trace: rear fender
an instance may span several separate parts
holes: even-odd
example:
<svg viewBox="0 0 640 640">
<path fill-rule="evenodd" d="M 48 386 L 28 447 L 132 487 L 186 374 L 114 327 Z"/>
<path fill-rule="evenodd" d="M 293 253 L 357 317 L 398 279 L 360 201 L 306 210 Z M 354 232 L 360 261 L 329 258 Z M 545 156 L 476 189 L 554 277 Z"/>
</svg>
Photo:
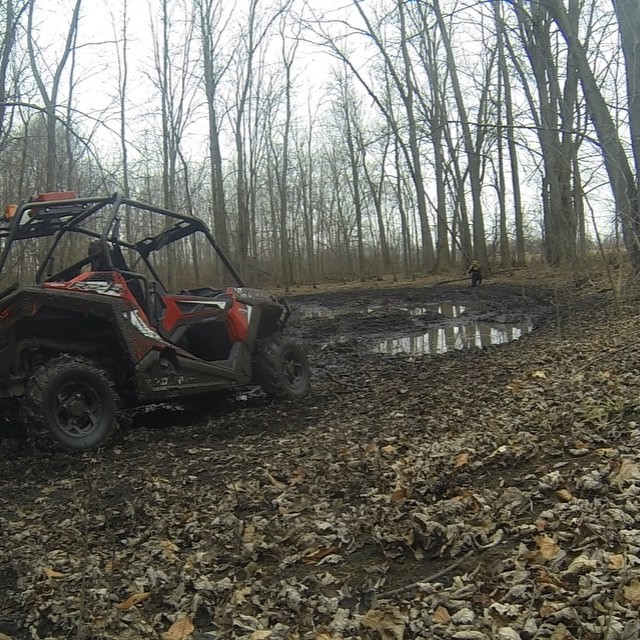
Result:
<svg viewBox="0 0 640 640">
<path fill-rule="evenodd" d="M 251 317 L 252 308 L 248 305 L 239 301 L 235 297 L 232 304 L 227 314 L 226 322 L 229 339 L 231 343 L 242 342 L 246 342 L 249 334 L 249 325 Z"/>
</svg>

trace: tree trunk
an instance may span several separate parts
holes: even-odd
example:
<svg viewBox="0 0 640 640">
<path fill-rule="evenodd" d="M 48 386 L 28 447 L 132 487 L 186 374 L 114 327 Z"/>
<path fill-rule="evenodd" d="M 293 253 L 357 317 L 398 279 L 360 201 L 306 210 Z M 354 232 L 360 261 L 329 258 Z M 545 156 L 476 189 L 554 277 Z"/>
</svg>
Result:
<svg viewBox="0 0 640 640">
<path fill-rule="evenodd" d="M 433 6 L 440 29 L 446 53 L 451 82 L 461 124 L 464 145 L 467 158 L 473 207 L 473 244 L 474 256 L 482 265 L 487 266 L 488 262 L 481 195 L 482 188 L 480 160 L 476 153 L 472 138 L 462 90 L 458 77 L 457 68 L 449 35 L 441 10 L 439 0 L 434 0 Z"/>
<path fill-rule="evenodd" d="M 29 35 L 27 39 L 29 58 L 32 72 L 45 107 L 46 147 L 47 151 L 46 160 L 46 174 L 44 188 L 50 192 L 60 187 L 59 181 L 57 151 L 57 116 L 56 112 L 59 89 L 62 75 L 77 35 L 82 0 L 76 0 L 68 30 L 62 55 L 55 68 L 51 82 L 50 89 L 47 89 L 38 64 L 33 41 L 33 12 L 35 5 L 35 0 L 30 1 L 28 15 L 28 25 Z M 47 67 L 51 62 L 47 61 Z"/>
<path fill-rule="evenodd" d="M 619 129 L 613 119 L 588 60 L 585 50 L 577 35 L 561 0 L 547 0 L 546 5 L 561 31 L 568 45 L 582 85 L 588 109 L 598 137 L 623 231 L 623 237 L 636 278 L 640 280 L 640 198 L 638 189 L 637 178 L 630 164 L 619 136 Z M 640 30 L 640 10 L 632 6 L 636 0 L 617 0 L 615 6 L 623 35 L 623 49 L 626 63 L 632 66 L 638 62 L 638 46 Z M 631 124 L 635 159 L 639 157 L 640 150 L 638 142 L 637 118 Z M 629 107 L 638 108 L 637 95 L 637 86 L 633 86 L 633 78 L 638 77 L 632 73 Z M 629 25 L 623 25 L 624 21 L 629 21 Z"/>
<path fill-rule="evenodd" d="M 202 43 L 203 59 L 203 72 L 204 86 L 207 103 L 209 138 L 210 183 L 214 232 L 217 242 L 226 252 L 229 248 L 229 242 L 225 200 L 219 121 L 216 105 L 218 98 L 218 87 L 228 67 L 228 62 L 220 68 L 215 68 L 217 38 L 220 38 L 215 32 L 215 26 L 221 19 L 221 3 L 210 0 L 197 0 L 200 22 L 200 35 Z"/>
</svg>

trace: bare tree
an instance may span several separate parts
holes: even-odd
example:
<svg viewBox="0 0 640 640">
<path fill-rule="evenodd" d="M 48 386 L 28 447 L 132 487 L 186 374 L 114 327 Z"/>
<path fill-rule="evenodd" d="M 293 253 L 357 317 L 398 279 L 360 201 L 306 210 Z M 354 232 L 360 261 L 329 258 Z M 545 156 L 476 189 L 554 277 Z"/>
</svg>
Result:
<svg viewBox="0 0 640 640">
<path fill-rule="evenodd" d="M 442 37 L 447 59 L 447 65 L 450 75 L 451 85 L 453 90 L 461 126 L 465 151 L 467 158 L 472 201 L 473 205 L 473 230 L 474 252 L 477 259 L 484 265 L 488 263 L 481 193 L 482 192 L 481 167 L 477 144 L 474 144 L 462 88 L 458 75 L 449 29 L 442 13 L 439 0 L 434 0 L 433 7 Z"/>
<path fill-rule="evenodd" d="M 618 19 L 621 40 L 625 61 L 629 122 L 631 134 L 631 147 L 635 163 L 636 175 L 640 174 L 640 5 L 633 0 L 612 0 Z"/>
<path fill-rule="evenodd" d="M 224 249 L 229 249 L 229 244 L 222 155 L 220 141 L 221 129 L 219 107 L 220 98 L 219 93 L 220 85 L 228 69 L 232 59 L 231 55 L 223 56 L 222 37 L 230 22 L 232 12 L 225 13 L 223 0 L 195 0 L 196 11 L 198 15 L 202 53 L 203 78 L 207 108 L 209 135 L 210 186 L 212 202 L 214 229 L 217 240 Z"/>
<path fill-rule="evenodd" d="M 493 5 L 496 27 L 496 33 L 498 53 L 498 70 L 504 93 L 505 123 L 505 133 L 507 140 L 510 167 L 513 202 L 515 241 L 515 265 L 525 265 L 525 247 L 522 200 L 520 181 L 520 169 L 515 136 L 515 123 L 513 97 L 511 81 L 511 74 L 506 57 L 507 37 L 502 8 L 502 4 L 498 1 L 494 1 Z"/>
<path fill-rule="evenodd" d="M 46 133 L 47 144 L 45 189 L 53 190 L 63 185 L 58 184 L 59 177 L 58 170 L 57 143 L 57 119 L 56 114 L 62 77 L 74 43 L 77 35 L 82 0 L 76 0 L 69 25 L 62 53 L 54 68 L 54 70 L 48 86 L 41 72 L 41 65 L 48 68 L 52 66 L 51 61 L 47 59 L 46 64 L 42 61 L 43 56 L 42 52 L 37 51 L 37 46 L 34 40 L 35 29 L 33 20 L 35 4 L 35 0 L 30 0 L 28 8 L 28 49 L 32 72 L 40 93 L 45 109 Z"/>
<path fill-rule="evenodd" d="M 279 219 L 281 268 L 285 290 L 288 291 L 293 279 L 289 242 L 288 216 L 289 210 L 289 188 L 290 138 L 292 118 L 292 70 L 299 44 L 298 34 L 295 34 L 289 46 L 287 46 L 287 36 L 285 32 L 285 21 L 281 18 L 280 33 L 282 44 L 281 53 L 285 79 L 285 109 L 282 139 L 282 155 L 281 170 L 278 183 L 280 212 Z"/>
<path fill-rule="evenodd" d="M 616 0 L 614 4 L 618 19 L 627 69 L 629 112 L 634 108 L 636 112 L 630 119 L 631 143 L 636 166 L 634 172 L 620 137 L 620 130 L 613 118 L 587 57 L 585 47 L 580 40 L 573 21 L 560 0 L 547 0 L 546 5 L 564 37 L 575 65 L 583 90 L 589 112 L 599 140 L 622 228 L 625 243 L 636 278 L 640 278 L 640 196 L 638 184 L 638 175 L 640 171 L 640 117 L 636 114 L 640 105 L 637 81 L 640 76 L 638 46 L 640 39 L 640 10 L 634 0 Z"/>
<path fill-rule="evenodd" d="M 435 270 L 447 269 L 450 265 L 451 255 L 449 244 L 450 228 L 448 222 L 446 188 L 446 163 L 444 142 L 445 130 L 449 126 L 445 100 L 445 86 L 447 71 L 438 60 L 438 55 L 441 44 L 434 21 L 429 19 L 431 13 L 425 3 L 407 4 L 407 8 L 413 21 L 415 36 L 412 40 L 417 42 L 418 59 L 428 80 L 426 91 L 416 91 L 416 97 L 419 102 L 423 118 L 430 128 L 430 138 L 433 148 L 433 165 L 435 174 L 436 196 L 435 208 L 436 214 L 436 261 Z M 462 228 L 462 233 L 468 238 L 467 228 Z M 471 254 L 471 243 L 468 239 L 468 253 Z M 416 81 L 415 86 L 421 84 Z"/>
<path fill-rule="evenodd" d="M 493 4 L 495 15 L 498 60 L 497 64 L 497 73 L 495 109 L 496 113 L 496 143 L 498 159 L 497 164 L 496 188 L 499 206 L 500 254 L 500 265 L 511 269 L 512 260 L 507 221 L 506 188 L 504 151 L 504 142 L 505 130 L 503 124 L 503 106 L 511 97 L 510 91 L 507 90 L 508 84 L 508 72 L 506 66 L 503 32 L 501 28 L 502 23 L 497 2 Z M 519 184 L 516 190 L 519 196 Z M 506 107 L 512 109 L 512 104 Z M 515 161 L 512 160 L 512 168 Z"/>
<path fill-rule="evenodd" d="M 27 2 L 14 2 L 14 0 L 6 0 L 0 7 L 0 26 L 3 30 L 0 34 L 0 153 L 7 143 L 10 125 L 7 121 L 7 100 L 9 96 L 8 79 L 9 66 L 13 55 L 19 21 L 28 6 Z"/>
<path fill-rule="evenodd" d="M 400 31 L 399 39 L 402 62 L 398 69 L 388 53 L 388 48 L 358 0 L 353 0 L 353 5 L 365 24 L 367 31 L 384 61 L 386 70 L 404 106 L 408 132 L 408 147 L 410 158 L 409 166 L 414 184 L 419 218 L 421 223 L 424 265 L 427 270 L 432 270 L 435 265 L 435 251 L 428 221 L 427 204 L 423 171 L 423 163 L 418 138 L 418 125 L 416 119 L 416 111 L 415 100 L 416 90 L 413 76 L 412 63 L 407 46 L 408 38 L 405 13 L 404 0 L 397 0 L 396 6 Z"/>
<path fill-rule="evenodd" d="M 118 84 L 117 91 L 119 114 L 119 138 L 122 166 L 122 188 L 124 197 L 130 197 L 129 160 L 127 134 L 127 98 L 129 75 L 129 44 L 128 31 L 129 27 L 128 8 L 128 0 L 123 0 L 120 26 L 116 27 L 116 18 L 112 17 L 113 21 L 115 46 L 118 74 L 117 80 Z M 127 223 L 130 224 L 130 218 L 127 216 Z"/>
<path fill-rule="evenodd" d="M 196 85 L 192 80 L 192 70 L 193 62 L 191 51 L 194 41 L 194 22 L 187 6 L 181 3 L 172 3 L 170 9 L 169 0 L 161 0 L 160 25 L 152 23 L 154 55 L 154 81 L 157 87 L 160 104 L 162 159 L 162 205 L 168 209 L 178 208 L 180 195 L 184 194 L 184 199 L 188 204 L 188 175 L 183 174 L 184 184 L 179 184 L 179 169 L 186 166 L 181 149 L 182 142 L 185 131 L 192 118 L 196 93 Z M 166 254 L 170 262 L 167 266 L 166 276 L 169 287 L 173 287 L 175 276 L 174 255 L 171 251 Z M 178 21 L 186 26 L 186 30 L 175 29 L 172 20 L 172 12 L 182 10 L 187 18 Z"/>
<path fill-rule="evenodd" d="M 248 22 L 236 52 L 237 89 L 235 99 L 235 111 L 232 123 L 234 134 L 236 161 L 237 244 L 237 248 L 241 271 L 246 273 L 248 269 L 252 219 L 255 199 L 255 190 L 251 188 L 250 182 L 256 179 L 256 174 L 247 167 L 246 126 L 251 126 L 249 110 L 251 105 L 252 93 L 255 87 L 255 68 L 257 55 L 271 30 L 272 26 L 282 13 L 286 12 L 290 0 L 285 0 L 285 4 L 279 6 L 269 15 L 264 17 L 259 15 L 260 0 L 250 0 L 248 12 Z"/>
</svg>

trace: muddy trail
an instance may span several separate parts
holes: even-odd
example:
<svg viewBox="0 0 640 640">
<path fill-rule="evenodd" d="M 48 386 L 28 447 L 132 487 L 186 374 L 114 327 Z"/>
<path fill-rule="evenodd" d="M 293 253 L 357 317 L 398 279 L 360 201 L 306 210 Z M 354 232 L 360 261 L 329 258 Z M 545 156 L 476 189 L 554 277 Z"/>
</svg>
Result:
<svg viewBox="0 0 640 640">
<path fill-rule="evenodd" d="M 582 293 L 522 280 L 515 283 L 490 282 L 476 289 L 463 285 L 377 287 L 293 295 L 291 332 L 306 342 L 313 371 L 313 392 L 304 404 L 269 404 L 255 387 L 193 403 L 156 407 L 130 415 L 110 447 L 82 455 L 55 452 L 6 430 L 0 443 L 0 632 L 14 638 L 251 638 L 337 640 L 351 638 L 602 638 L 634 637 L 640 594 L 636 553 L 640 553 L 635 497 L 640 489 L 638 401 L 640 348 L 634 334 L 635 302 L 614 317 L 608 292 L 596 287 Z"/>
</svg>

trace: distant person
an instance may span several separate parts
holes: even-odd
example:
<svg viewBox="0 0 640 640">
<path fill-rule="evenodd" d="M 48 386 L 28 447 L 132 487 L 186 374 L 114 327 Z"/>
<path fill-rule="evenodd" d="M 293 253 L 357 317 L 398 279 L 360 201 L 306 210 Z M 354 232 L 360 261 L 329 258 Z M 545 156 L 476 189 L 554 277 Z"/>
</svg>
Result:
<svg viewBox="0 0 640 640">
<path fill-rule="evenodd" d="M 482 283 L 482 271 L 480 266 L 477 260 L 473 260 L 469 268 L 468 273 L 471 277 L 471 286 L 476 287 Z"/>
</svg>

